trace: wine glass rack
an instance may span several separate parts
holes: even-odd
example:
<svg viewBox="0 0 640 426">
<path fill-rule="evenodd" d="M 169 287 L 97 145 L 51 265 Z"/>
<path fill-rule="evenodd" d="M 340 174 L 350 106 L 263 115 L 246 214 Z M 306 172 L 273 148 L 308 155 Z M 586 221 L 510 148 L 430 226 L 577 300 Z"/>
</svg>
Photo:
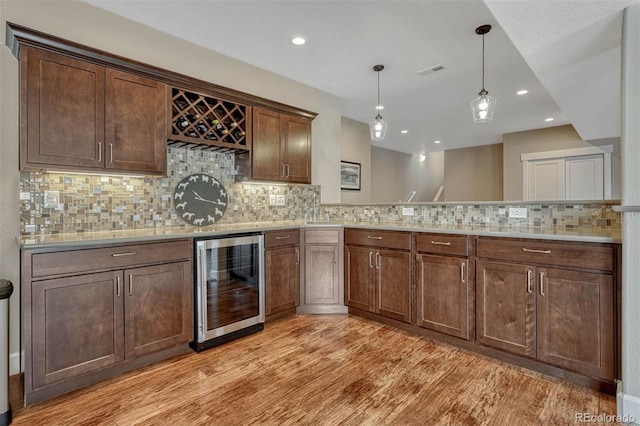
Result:
<svg viewBox="0 0 640 426">
<path fill-rule="evenodd" d="M 168 144 L 172 146 L 189 146 L 196 149 L 207 149 L 226 152 L 248 152 L 251 146 L 249 134 L 250 130 L 250 107 L 233 102 L 219 99 L 209 96 L 173 87 L 170 89 L 171 93 L 170 105 L 171 109 L 171 120 L 168 138 Z"/>
</svg>

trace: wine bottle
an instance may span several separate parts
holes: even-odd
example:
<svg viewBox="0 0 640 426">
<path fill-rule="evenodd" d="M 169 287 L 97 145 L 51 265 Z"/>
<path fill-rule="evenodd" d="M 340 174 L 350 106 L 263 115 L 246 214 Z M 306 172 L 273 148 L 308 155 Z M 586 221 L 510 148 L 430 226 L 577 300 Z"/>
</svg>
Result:
<svg viewBox="0 0 640 426">
<path fill-rule="evenodd" d="M 206 125 L 201 121 L 195 126 L 200 134 L 204 135 L 207 131 L 208 129 Z"/>
<path fill-rule="evenodd" d="M 187 132 L 187 136 L 196 138 L 198 137 L 198 133 L 192 128 L 190 128 Z"/>
<path fill-rule="evenodd" d="M 234 128 L 238 126 L 239 125 L 235 122 L 231 122 L 230 124 L 229 122 L 229 127 Z"/>
<path fill-rule="evenodd" d="M 183 117 L 178 117 L 175 124 L 181 129 L 182 129 L 186 128 L 189 124 L 189 122 Z"/>
<path fill-rule="evenodd" d="M 199 118 L 199 114 L 194 115 L 192 114 L 186 114 L 186 118 L 192 123 L 197 122 L 195 121 Z"/>
<path fill-rule="evenodd" d="M 219 120 L 217 119 L 208 119 L 207 121 L 212 128 L 218 130 L 222 128 L 222 125 L 221 125 Z"/>
</svg>

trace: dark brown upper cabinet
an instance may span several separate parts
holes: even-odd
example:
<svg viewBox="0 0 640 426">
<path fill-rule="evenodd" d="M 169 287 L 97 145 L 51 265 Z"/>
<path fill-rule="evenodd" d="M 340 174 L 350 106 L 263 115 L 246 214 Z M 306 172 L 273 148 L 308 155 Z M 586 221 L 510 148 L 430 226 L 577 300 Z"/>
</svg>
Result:
<svg viewBox="0 0 640 426">
<path fill-rule="evenodd" d="M 311 183 L 311 123 L 309 119 L 294 116 L 260 108 L 253 108 L 253 144 L 252 179 L 298 183 Z"/>
<path fill-rule="evenodd" d="M 166 150 L 164 138 L 165 102 L 165 85 L 159 82 L 101 66 L 63 55 L 26 46 L 21 54 L 21 101 L 20 170 L 68 170 L 115 171 L 156 174 L 164 174 L 166 170 Z"/>
</svg>

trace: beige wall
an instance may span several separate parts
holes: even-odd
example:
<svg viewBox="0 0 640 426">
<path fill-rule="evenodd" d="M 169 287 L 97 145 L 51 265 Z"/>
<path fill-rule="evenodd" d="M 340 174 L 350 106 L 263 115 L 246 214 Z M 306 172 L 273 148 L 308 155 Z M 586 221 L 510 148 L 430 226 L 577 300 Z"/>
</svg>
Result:
<svg viewBox="0 0 640 426">
<path fill-rule="evenodd" d="M 502 143 L 468 148 L 450 150 L 444 151 L 444 171 L 445 201 L 490 201 L 503 199 L 503 181 L 502 174 L 503 150 Z"/>
<path fill-rule="evenodd" d="M 619 138 L 590 141 L 583 141 L 571 125 L 568 125 L 507 134 L 503 135 L 503 147 L 504 200 L 522 200 L 523 196 L 522 166 L 521 159 L 521 154 L 606 145 L 613 145 L 612 162 L 612 198 L 616 199 L 620 198 L 620 142 Z"/>
<path fill-rule="evenodd" d="M 2 179 L 0 211 L 0 256 L 1 276 L 11 279 L 15 284 L 19 284 L 18 248 L 14 240 L 19 235 L 18 152 L 18 61 L 11 54 L 5 44 L 5 22 L 7 21 L 166 69 L 319 113 L 312 126 L 312 183 L 322 186 L 322 202 L 340 202 L 339 179 L 340 133 L 341 121 L 340 100 L 336 97 L 247 64 L 216 53 L 78 1 L 3 1 L 0 19 L 2 26 L 0 33 L 0 84 L 2 91 L 0 98 L 0 175 Z M 12 374 L 18 372 L 19 330 L 19 288 L 11 298 L 10 341 L 10 370 Z"/>
<path fill-rule="evenodd" d="M 350 119 L 342 116 L 341 135 L 341 160 L 345 161 L 361 163 L 361 191 L 345 190 L 341 190 L 341 203 L 363 203 L 370 202 L 371 198 L 371 142 L 368 124 Z"/>
<path fill-rule="evenodd" d="M 417 155 L 412 155 L 376 147 L 371 148 L 371 202 L 396 202 L 400 200 L 405 200 L 411 191 L 416 191 L 416 195 L 412 202 L 431 201 L 436 192 L 444 180 L 443 153 L 435 153 L 427 154 L 425 161 L 420 161 Z"/>
</svg>

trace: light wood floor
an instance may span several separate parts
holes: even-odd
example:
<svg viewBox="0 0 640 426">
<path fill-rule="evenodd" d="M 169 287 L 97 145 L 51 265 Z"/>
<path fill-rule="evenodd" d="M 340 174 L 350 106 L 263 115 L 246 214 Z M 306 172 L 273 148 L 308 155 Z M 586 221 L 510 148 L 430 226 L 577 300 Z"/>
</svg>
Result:
<svg viewBox="0 0 640 426">
<path fill-rule="evenodd" d="M 128 425 L 139 424 L 178 425 L 311 424 L 318 425 L 355 424 L 432 425 L 537 425 L 574 424 L 578 413 L 590 413 L 594 415 L 615 414 L 615 398 L 536 373 L 356 317 L 338 316 L 294 316 L 268 325 L 262 332 L 198 354 L 187 354 L 67 395 L 14 412 L 14 425 Z"/>
</svg>

